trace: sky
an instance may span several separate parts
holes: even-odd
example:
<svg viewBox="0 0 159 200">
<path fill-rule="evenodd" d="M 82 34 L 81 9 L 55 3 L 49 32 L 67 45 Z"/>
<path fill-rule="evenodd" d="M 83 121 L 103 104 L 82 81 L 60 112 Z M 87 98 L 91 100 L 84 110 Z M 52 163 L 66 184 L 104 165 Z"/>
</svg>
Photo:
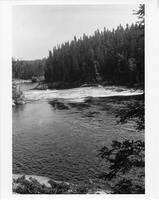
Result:
<svg viewBox="0 0 159 200">
<path fill-rule="evenodd" d="M 48 52 L 53 49 L 53 47 L 64 42 L 70 41 L 76 36 L 77 38 L 81 37 L 84 33 L 87 35 L 92 35 L 98 28 L 101 32 L 104 28 L 111 30 L 112 28 L 116 28 L 119 24 L 123 25 L 135 23 L 137 20 L 137 16 L 133 14 L 133 10 L 138 10 L 138 5 L 131 5 L 133 4 L 125 5 L 120 5 L 63 5 L 59 6 L 55 5 L 19 5 L 13 6 L 12 15 L 12 26 L 13 30 L 12 41 L 12 52 L 13 58 L 18 59 L 30 60 L 39 59 L 43 58 L 48 56 Z"/>
</svg>

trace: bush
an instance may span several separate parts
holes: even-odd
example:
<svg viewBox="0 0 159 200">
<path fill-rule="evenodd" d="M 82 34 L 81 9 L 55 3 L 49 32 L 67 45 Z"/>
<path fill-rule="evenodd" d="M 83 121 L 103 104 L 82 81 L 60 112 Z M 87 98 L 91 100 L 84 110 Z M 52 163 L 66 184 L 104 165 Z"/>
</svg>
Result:
<svg viewBox="0 0 159 200">
<path fill-rule="evenodd" d="M 39 81 L 37 77 L 33 76 L 31 80 L 32 80 L 32 83 L 38 82 Z"/>
<path fill-rule="evenodd" d="M 26 179 L 25 175 L 20 177 L 16 179 L 13 179 L 13 192 L 21 194 L 85 194 L 88 192 L 88 188 L 85 184 L 84 186 L 78 185 L 69 184 L 64 182 L 57 182 L 53 180 L 50 179 L 48 182 L 50 185 L 50 187 L 47 186 L 43 184 L 41 184 L 35 179 L 30 177 L 29 179 Z"/>
<path fill-rule="evenodd" d="M 18 89 L 16 84 L 14 82 L 12 85 L 12 98 L 13 104 L 18 105 L 19 104 L 23 104 L 24 102 L 24 97 L 22 91 Z"/>
<path fill-rule="evenodd" d="M 58 183 L 52 180 L 50 180 L 49 183 L 51 185 L 53 193 L 56 194 L 63 194 L 68 193 L 68 192 L 70 188 L 71 187 L 67 184 L 63 182 L 62 183 Z"/>
<path fill-rule="evenodd" d="M 133 140 L 124 140 L 122 141 L 113 141 L 110 148 L 104 146 L 104 147 L 99 150 L 99 154 L 100 158 L 106 162 L 108 166 L 107 172 L 104 172 L 99 175 L 99 178 L 112 182 L 112 186 L 114 193 L 119 194 L 145 194 L 145 168 L 144 170 L 145 164 L 145 142 L 140 140 L 135 141 Z M 127 104 L 126 108 L 122 109 L 118 112 L 116 116 L 119 117 L 118 123 L 125 123 L 131 119 L 135 119 L 136 125 L 136 130 L 139 131 L 143 130 L 145 126 L 144 121 L 144 94 L 143 98 L 140 102 L 136 102 L 131 104 Z"/>
<path fill-rule="evenodd" d="M 28 181 L 25 177 L 26 176 L 23 176 L 19 178 L 14 182 L 18 184 L 16 188 L 12 190 L 14 191 L 12 192 L 15 192 L 21 194 L 45 194 L 49 193 L 49 188 L 42 184 L 42 185 L 35 179 L 34 179 L 30 177 Z"/>
</svg>

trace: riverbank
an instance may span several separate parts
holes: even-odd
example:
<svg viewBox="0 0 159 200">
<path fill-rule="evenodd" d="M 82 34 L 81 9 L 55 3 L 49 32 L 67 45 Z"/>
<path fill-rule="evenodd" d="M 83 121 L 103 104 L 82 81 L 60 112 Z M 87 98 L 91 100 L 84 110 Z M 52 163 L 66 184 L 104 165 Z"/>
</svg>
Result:
<svg viewBox="0 0 159 200">
<path fill-rule="evenodd" d="M 25 98 L 22 91 L 19 89 L 17 84 L 13 82 L 12 85 L 12 106 L 21 105 L 25 104 Z"/>
<path fill-rule="evenodd" d="M 111 86 L 117 86 L 115 87 L 119 86 L 119 84 L 116 84 L 110 81 L 106 81 L 96 82 L 97 81 L 91 82 L 71 82 L 73 83 L 65 82 L 48 82 L 42 81 L 44 82 L 38 82 L 40 83 L 35 89 L 41 90 L 52 89 L 56 89 L 60 90 L 67 89 L 71 89 L 81 87 L 94 87 L 92 86 L 98 87 L 96 86 L 100 85 L 104 87 Z M 142 90 L 144 89 L 144 85 L 140 83 L 141 84 L 137 84 L 138 83 L 134 84 L 130 84 L 120 85 L 121 86 L 119 87 L 124 87 L 138 89 L 142 89 Z"/>
<path fill-rule="evenodd" d="M 91 180 L 90 179 L 90 184 L 86 184 L 82 185 L 72 184 L 67 182 L 57 181 L 51 179 L 47 177 L 41 176 L 31 175 L 13 174 L 13 186 L 12 186 L 14 195 L 15 194 L 111 194 L 114 192 L 113 191 L 109 185 L 105 183 L 103 185 L 102 183 L 97 185 Z"/>
<path fill-rule="evenodd" d="M 12 80 L 14 84 L 19 84 L 26 83 L 30 83 L 33 82 L 29 79 L 30 80 L 26 79 L 28 80 L 20 79 L 13 78 L 13 80 Z"/>
</svg>

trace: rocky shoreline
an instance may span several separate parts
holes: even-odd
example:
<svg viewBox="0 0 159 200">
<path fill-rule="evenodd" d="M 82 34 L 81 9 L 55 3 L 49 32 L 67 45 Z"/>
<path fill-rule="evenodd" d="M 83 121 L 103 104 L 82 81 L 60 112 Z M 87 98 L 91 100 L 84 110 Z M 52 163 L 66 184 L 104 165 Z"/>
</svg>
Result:
<svg viewBox="0 0 159 200">
<path fill-rule="evenodd" d="M 99 184 L 101 185 L 97 185 L 91 180 L 90 179 L 90 184 L 79 185 L 61 181 L 56 181 L 51 179 L 47 177 L 34 175 L 27 175 L 17 174 L 13 174 L 13 187 L 12 185 L 13 193 L 16 194 L 111 194 L 114 192 L 113 191 L 109 185 L 105 183 L 103 184 L 105 185 Z"/>
<path fill-rule="evenodd" d="M 19 89 L 16 83 L 12 83 L 12 106 L 21 105 L 25 104 L 25 98 L 22 91 Z"/>
</svg>

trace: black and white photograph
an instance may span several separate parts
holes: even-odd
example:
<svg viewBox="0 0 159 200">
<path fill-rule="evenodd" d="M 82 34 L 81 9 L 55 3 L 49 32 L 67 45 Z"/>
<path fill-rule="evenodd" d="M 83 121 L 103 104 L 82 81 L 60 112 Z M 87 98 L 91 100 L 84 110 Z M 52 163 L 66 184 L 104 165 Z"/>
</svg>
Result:
<svg viewBox="0 0 159 200">
<path fill-rule="evenodd" d="M 144 26 L 145 9 L 144 4 L 136 5 L 127 5 L 122 5 L 49 5 L 29 5 L 13 7 L 13 49 L 12 68 L 13 144 L 13 192 L 20 194 L 144 194 L 145 190 L 144 177 L 145 179 L 144 160 L 145 154 L 144 131 Z"/>
<path fill-rule="evenodd" d="M 3 155 L 2 162 L 9 161 L 10 179 L 10 192 L 15 197 L 27 195 L 53 195 L 52 199 L 57 195 L 97 195 L 103 197 L 117 195 L 139 195 L 144 196 L 147 192 L 148 183 L 146 177 L 151 177 L 147 172 L 146 166 L 150 167 L 151 159 L 147 161 L 146 157 L 150 156 L 148 144 L 146 139 L 147 135 L 151 134 L 148 120 L 144 117 L 151 114 L 151 110 L 145 106 L 147 99 L 147 88 L 149 80 L 145 74 L 149 71 L 146 64 L 148 59 L 145 35 L 150 38 L 147 24 L 149 11 L 145 3 L 135 3 L 76 4 L 20 3 L 13 3 L 10 8 L 11 16 L 10 34 L 11 50 L 10 62 L 11 66 L 10 77 L 11 81 L 10 88 L 11 95 L 10 102 L 11 113 L 10 136 L 8 143 L 4 142 L 4 146 L 10 145 L 10 160 Z M 153 177 L 158 172 L 151 171 Z M 157 97 L 151 99 L 155 104 Z"/>
</svg>

